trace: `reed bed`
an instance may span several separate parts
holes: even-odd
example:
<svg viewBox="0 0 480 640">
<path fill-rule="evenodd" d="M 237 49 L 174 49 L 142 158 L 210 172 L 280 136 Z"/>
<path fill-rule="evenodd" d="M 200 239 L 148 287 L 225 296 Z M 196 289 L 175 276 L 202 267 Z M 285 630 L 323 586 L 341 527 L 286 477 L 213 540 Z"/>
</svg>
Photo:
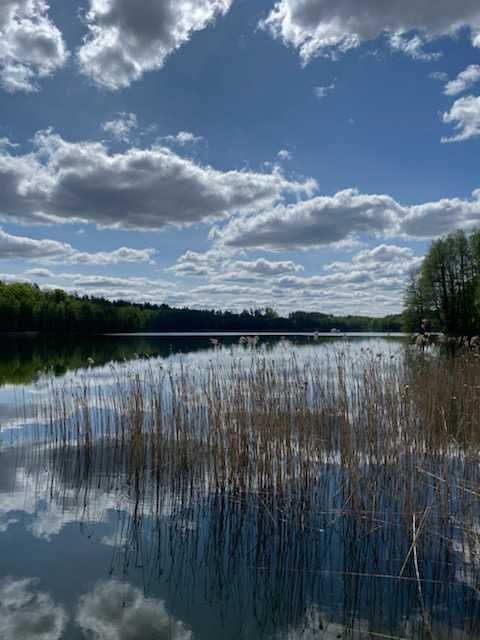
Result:
<svg viewBox="0 0 480 640">
<path fill-rule="evenodd" d="M 305 615 L 305 591 L 324 599 L 340 575 L 344 583 L 343 621 L 353 630 L 360 612 L 372 619 L 372 608 L 388 601 L 389 620 L 372 635 L 350 637 L 385 637 L 399 630 L 410 637 L 443 638 L 439 624 L 455 627 L 462 638 L 480 637 L 480 463 L 480 359 L 470 353 L 447 360 L 434 351 L 422 354 L 410 350 L 391 356 L 366 350 L 355 357 L 345 348 L 328 357 L 299 360 L 294 352 L 274 361 L 254 352 L 225 364 L 214 359 L 206 369 L 166 369 L 152 364 L 139 370 L 113 370 L 109 387 L 98 387 L 86 374 L 81 382 L 66 386 L 50 379 L 48 399 L 37 408 L 34 442 L 23 442 L 23 453 L 39 467 L 53 469 L 51 495 L 73 487 L 86 505 L 100 491 L 112 493 L 128 501 L 127 519 L 119 521 L 118 538 L 126 565 L 138 562 L 138 554 L 147 553 L 146 566 L 159 568 L 160 557 L 185 556 L 176 566 L 178 584 L 182 582 L 185 570 L 201 557 L 221 570 L 209 583 L 246 580 L 265 604 L 263 625 L 272 614 L 271 603 L 280 592 L 289 606 L 274 613 L 292 622 L 292 607 Z M 160 536 L 159 518 L 167 514 L 174 524 L 174 537 Z M 150 541 L 155 538 L 154 550 L 147 551 L 141 528 L 146 519 L 158 523 L 150 527 Z M 457 602 L 468 602 L 469 616 Z M 407 617 L 414 603 L 417 618 Z M 190 541 L 183 549 L 182 535 Z"/>
</svg>

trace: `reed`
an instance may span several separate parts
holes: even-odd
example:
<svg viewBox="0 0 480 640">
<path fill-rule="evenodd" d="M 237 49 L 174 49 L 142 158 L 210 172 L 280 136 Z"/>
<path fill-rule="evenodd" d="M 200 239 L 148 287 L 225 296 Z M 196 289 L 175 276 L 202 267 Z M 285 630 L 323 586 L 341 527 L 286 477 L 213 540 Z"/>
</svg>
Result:
<svg viewBox="0 0 480 640">
<path fill-rule="evenodd" d="M 433 637 L 431 616 L 437 603 L 450 601 L 452 588 L 475 598 L 480 584 L 480 464 L 480 359 L 470 353 L 446 360 L 433 351 L 421 354 L 411 349 L 391 357 L 366 350 L 356 357 L 346 347 L 327 357 L 299 361 L 293 352 L 273 361 L 252 350 L 225 365 L 215 358 L 205 370 L 164 368 L 150 364 L 140 371 L 111 368 L 114 383 L 106 389 L 93 384 L 88 374 L 71 386 L 50 379 L 48 399 L 37 407 L 35 441 L 23 442 L 23 453 L 43 469 L 47 464 L 63 487 L 74 486 L 87 504 L 89 495 L 99 490 L 127 497 L 132 508 L 119 536 L 123 539 L 135 538 L 146 515 L 171 514 L 178 532 L 189 523 L 207 522 L 208 539 L 202 541 L 204 554 L 225 554 L 255 568 L 259 590 L 281 583 L 293 598 L 292 589 L 301 589 L 310 571 L 323 572 L 323 589 L 328 575 L 340 574 L 349 581 L 348 596 L 356 594 L 356 583 L 372 579 L 379 599 L 388 582 L 389 598 L 400 598 L 407 583 L 409 597 L 418 598 L 419 618 L 415 623 L 426 637 Z M 322 562 L 318 545 L 323 534 L 343 541 L 344 563 Z M 468 638 L 478 631 L 474 618 L 463 623 Z M 281 577 L 273 575 L 273 567 L 281 568 Z M 282 557 L 285 545 L 295 550 Z M 346 608 L 355 612 L 355 601 Z"/>
</svg>

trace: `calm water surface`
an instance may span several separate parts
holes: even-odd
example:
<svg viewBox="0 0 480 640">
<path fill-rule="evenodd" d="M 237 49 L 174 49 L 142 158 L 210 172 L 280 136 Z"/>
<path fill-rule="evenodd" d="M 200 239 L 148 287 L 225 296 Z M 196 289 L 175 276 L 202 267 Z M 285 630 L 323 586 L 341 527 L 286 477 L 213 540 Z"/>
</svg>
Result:
<svg viewBox="0 0 480 640">
<path fill-rule="evenodd" d="M 198 490 L 181 482 L 168 482 L 160 497 L 146 487 L 139 506 L 122 468 L 114 468 L 107 448 L 89 469 L 87 483 L 79 478 L 81 452 L 68 463 L 28 450 L 35 406 L 47 400 L 53 383 L 73 388 L 85 383 L 106 393 L 115 385 L 119 375 L 162 366 L 178 372 L 184 367 L 201 375 L 214 363 L 227 369 L 233 360 L 248 366 L 253 357 L 281 362 L 293 354 L 300 361 L 333 359 L 340 349 L 351 359 L 368 352 L 395 362 L 405 347 L 404 337 L 358 336 L 354 338 L 290 336 L 286 339 L 262 336 L 256 349 L 239 344 L 239 336 L 229 335 L 214 346 L 209 336 L 106 336 L 84 341 L 34 337 L 0 338 L 0 419 L 2 438 L 0 453 L 0 637 L 6 640 L 46 640 L 91 638 L 101 640 L 232 640 L 264 638 L 286 640 L 321 638 L 432 638 L 425 629 L 425 607 L 436 638 L 475 638 L 479 609 L 479 589 L 461 563 L 462 550 L 452 547 L 449 558 L 432 543 L 424 552 L 422 605 L 419 601 L 417 583 L 411 570 L 397 580 L 411 541 L 401 535 L 400 518 L 394 511 L 385 475 L 384 507 L 394 528 L 374 527 L 367 532 L 347 513 L 341 513 L 342 463 L 333 456 L 322 464 L 308 521 L 301 523 L 287 511 L 280 520 L 273 519 L 260 496 L 248 502 Z M 20 451 L 11 445 L 16 439 L 24 442 Z"/>
</svg>

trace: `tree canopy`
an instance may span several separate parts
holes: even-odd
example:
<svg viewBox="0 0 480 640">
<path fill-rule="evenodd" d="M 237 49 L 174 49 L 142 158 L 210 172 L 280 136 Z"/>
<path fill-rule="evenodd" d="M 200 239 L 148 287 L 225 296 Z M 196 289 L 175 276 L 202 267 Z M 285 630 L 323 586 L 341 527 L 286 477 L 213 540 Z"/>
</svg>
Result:
<svg viewBox="0 0 480 640">
<path fill-rule="evenodd" d="M 480 333 L 480 231 L 476 231 L 469 236 L 462 231 L 458 231 L 433 242 L 419 270 L 411 275 L 406 291 L 405 302 L 405 317 L 408 330 L 417 330 L 423 318 L 429 319 L 433 328 L 443 331 L 448 335 L 471 336 Z"/>
</svg>

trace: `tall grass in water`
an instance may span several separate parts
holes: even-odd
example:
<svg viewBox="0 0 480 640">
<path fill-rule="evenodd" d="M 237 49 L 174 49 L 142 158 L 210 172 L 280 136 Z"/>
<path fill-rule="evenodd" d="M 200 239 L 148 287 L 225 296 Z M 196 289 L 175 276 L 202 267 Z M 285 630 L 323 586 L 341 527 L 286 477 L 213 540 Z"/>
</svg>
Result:
<svg viewBox="0 0 480 640">
<path fill-rule="evenodd" d="M 144 514 L 178 513 L 178 523 L 207 521 L 210 537 L 202 543 L 210 557 L 226 553 L 256 570 L 259 591 L 282 584 L 285 592 L 297 598 L 310 574 L 341 575 L 350 582 L 344 614 L 353 616 L 364 599 L 359 584 L 373 583 L 373 601 L 415 599 L 418 625 L 426 637 L 441 637 L 435 629 L 434 612 L 469 597 L 472 616 L 455 622 L 468 639 L 478 634 L 478 591 L 480 584 L 480 467 L 480 361 L 470 354 L 449 360 L 410 352 L 392 357 L 367 351 L 357 357 L 344 350 L 324 359 L 297 360 L 294 354 L 274 361 L 256 355 L 225 365 L 216 360 L 204 371 L 182 367 L 170 370 L 152 366 L 128 373 L 112 370 L 113 384 L 107 388 L 97 387 L 86 377 L 80 386 L 62 386 L 52 381 L 48 400 L 37 410 L 38 455 L 54 468 L 63 482 L 77 487 L 86 503 L 93 488 L 128 494 L 132 508 L 127 535 L 137 531 Z M 343 560 L 322 557 L 325 531 L 343 551 Z"/>
</svg>

